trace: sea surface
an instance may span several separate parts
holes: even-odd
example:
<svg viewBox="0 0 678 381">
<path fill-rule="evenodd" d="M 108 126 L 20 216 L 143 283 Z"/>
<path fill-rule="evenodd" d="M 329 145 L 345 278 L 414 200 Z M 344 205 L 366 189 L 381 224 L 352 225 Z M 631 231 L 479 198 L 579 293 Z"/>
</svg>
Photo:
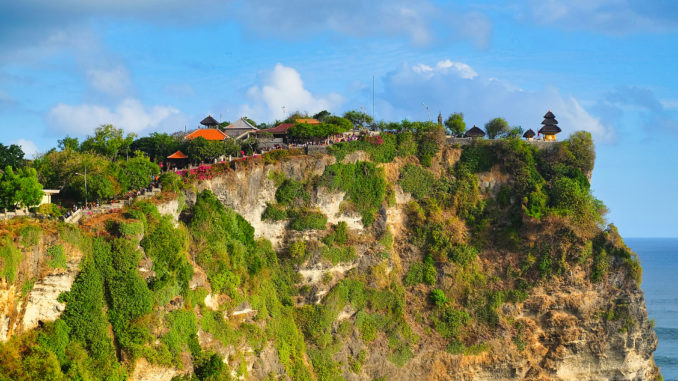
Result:
<svg viewBox="0 0 678 381">
<path fill-rule="evenodd" d="M 643 270 L 642 285 L 645 297 L 649 318 L 656 321 L 655 331 L 658 337 L 658 345 L 655 355 L 655 361 L 660 368 L 665 381 L 678 381 L 678 238 L 626 238 L 625 242 L 631 249 L 639 255 Z"/>
</svg>

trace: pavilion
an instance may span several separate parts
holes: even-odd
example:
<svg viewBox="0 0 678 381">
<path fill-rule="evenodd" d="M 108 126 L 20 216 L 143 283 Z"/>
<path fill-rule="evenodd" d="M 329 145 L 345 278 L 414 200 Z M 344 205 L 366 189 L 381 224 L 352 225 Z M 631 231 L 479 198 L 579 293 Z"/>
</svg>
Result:
<svg viewBox="0 0 678 381">
<path fill-rule="evenodd" d="M 219 124 L 210 114 L 199 123 L 206 128 L 199 128 L 186 135 L 184 138 L 190 140 L 200 137 L 207 139 L 205 140 L 222 141 L 229 137 L 217 128 L 216 128 Z"/>
<path fill-rule="evenodd" d="M 556 141 L 556 134 L 562 131 L 558 126 L 558 122 L 555 118 L 555 115 L 549 110 L 544 116 L 544 120 L 542 122 L 543 127 L 539 130 L 539 134 L 544 134 L 544 141 Z"/>
<path fill-rule="evenodd" d="M 474 125 L 472 128 L 467 131 L 464 135 L 465 137 L 474 138 L 481 138 L 485 136 L 485 132 L 481 129 Z"/>
<path fill-rule="evenodd" d="M 533 141 L 536 134 L 532 129 L 528 129 L 523 135 L 523 139 L 524 138 L 528 141 Z"/>
</svg>

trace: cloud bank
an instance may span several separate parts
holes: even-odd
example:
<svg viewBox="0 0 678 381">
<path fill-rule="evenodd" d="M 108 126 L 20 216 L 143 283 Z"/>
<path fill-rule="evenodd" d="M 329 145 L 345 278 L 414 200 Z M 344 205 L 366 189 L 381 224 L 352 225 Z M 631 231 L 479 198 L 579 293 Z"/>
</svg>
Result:
<svg viewBox="0 0 678 381">
<path fill-rule="evenodd" d="M 293 68 L 277 63 L 272 71 L 263 74 L 260 80 L 260 84 L 249 88 L 246 95 L 249 102 L 240 108 L 241 114 L 257 120 L 265 120 L 284 119 L 288 115 L 296 111 L 307 112 L 312 115 L 324 109 L 331 110 L 336 109 L 343 101 L 343 97 L 335 92 L 324 96 L 314 95 L 306 89 L 299 73 Z"/>
<path fill-rule="evenodd" d="M 97 126 L 104 124 L 111 124 L 128 132 L 139 133 L 151 128 L 157 128 L 165 123 L 171 118 L 180 116 L 179 111 L 173 107 L 165 106 L 156 106 L 146 107 L 138 99 L 128 98 L 119 103 L 114 109 L 105 106 L 92 104 L 70 105 L 60 103 L 51 109 L 47 117 L 48 122 L 57 132 L 78 136 L 82 136 L 92 133 Z"/>
<path fill-rule="evenodd" d="M 565 134 L 578 130 L 586 130 L 591 132 L 598 141 L 611 141 L 614 137 L 613 130 L 587 111 L 574 96 L 562 94 L 556 89 L 549 86 L 537 91 L 523 90 L 509 82 L 480 75 L 468 64 L 447 60 L 443 60 L 433 65 L 423 64 L 404 64 L 397 70 L 386 75 L 383 80 L 385 90 L 380 95 L 381 101 L 378 116 L 387 119 L 400 119 L 405 117 L 418 120 L 426 119 L 428 115 L 421 103 L 429 105 L 432 120 L 441 112 L 445 117 L 454 112 L 463 112 L 468 126 L 477 125 L 481 127 L 492 118 L 499 116 L 506 118 L 511 125 L 520 125 L 525 129 L 531 128 L 536 131 L 539 127 L 545 113 L 549 109 L 555 113 Z"/>
</svg>

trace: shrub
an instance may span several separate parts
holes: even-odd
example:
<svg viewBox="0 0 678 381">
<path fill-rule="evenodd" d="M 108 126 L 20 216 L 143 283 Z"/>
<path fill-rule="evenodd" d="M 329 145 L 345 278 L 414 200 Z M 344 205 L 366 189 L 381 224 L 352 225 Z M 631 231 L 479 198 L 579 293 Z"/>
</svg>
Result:
<svg viewBox="0 0 678 381">
<path fill-rule="evenodd" d="M 403 285 L 408 286 L 412 286 L 423 282 L 424 265 L 421 263 L 412 263 L 405 276 L 403 283 Z"/>
<path fill-rule="evenodd" d="M 144 232 L 144 226 L 142 221 L 133 221 L 127 222 L 121 221 L 118 225 L 118 230 L 121 236 L 129 238 L 142 236 Z"/>
<path fill-rule="evenodd" d="M 55 268 L 66 269 L 67 267 L 67 259 L 63 245 L 54 245 L 47 249 L 47 253 L 50 257 L 48 264 L 51 268 Z"/>
<path fill-rule="evenodd" d="M 433 305 L 437 306 L 435 307 L 440 307 L 444 306 L 447 302 L 447 298 L 445 294 L 442 290 L 438 289 L 435 289 L 430 292 L 429 299 Z"/>
<path fill-rule="evenodd" d="M 59 217 L 63 215 L 64 211 L 65 210 L 58 205 L 57 205 L 49 203 L 50 204 L 43 204 L 38 207 L 37 212 L 38 213 L 46 215 L 50 217 Z"/>
<path fill-rule="evenodd" d="M 355 205 L 355 209 L 362 215 L 362 221 L 365 226 L 371 225 L 375 218 L 375 215 L 382 203 L 386 192 L 386 181 L 384 177 L 384 170 L 377 167 L 374 163 L 368 162 L 358 162 L 354 164 L 347 164 L 337 163 L 326 167 L 325 171 L 320 180 L 320 185 L 326 186 L 332 190 L 339 189 L 346 192 L 345 198 L 349 200 Z"/>
<path fill-rule="evenodd" d="M 277 190 L 275 196 L 277 202 L 282 205 L 290 205 L 300 203 L 304 203 L 308 202 L 310 198 L 310 194 L 306 190 L 304 184 L 298 181 L 290 179 L 286 179 L 283 183 Z"/>
<path fill-rule="evenodd" d="M 2 258 L 2 275 L 6 280 L 10 284 L 14 282 L 16 278 L 18 268 L 20 263 L 23 259 L 22 253 L 15 246 L 9 236 L 4 236 L 0 241 L 0 258 Z"/>
<path fill-rule="evenodd" d="M 299 240 L 294 242 L 290 245 L 289 250 L 290 257 L 297 259 L 305 258 L 306 254 L 306 245 L 304 241 L 303 240 Z"/>
<path fill-rule="evenodd" d="M 471 145 L 465 146 L 460 157 L 459 162 L 466 166 L 472 173 L 485 172 L 489 171 L 496 162 L 495 149 L 489 143 L 482 141 L 474 141 Z"/>
<path fill-rule="evenodd" d="M 328 246 L 332 246 L 335 244 L 340 245 L 344 245 L 348 240 L 348 227 L 346 221 L 341 221 L 334 227 L 334 231 L 323 238 L 323 242 Z"/>
<path fill-rule="evenodd" d="M 418 144 L 417 151 L 417 156 L 421 164 L 426 167 L 431 166 L 433 157 L 437 154 L 440 148 L 444 144 L 445 138 L 444 130 L 440 127 L 431 128 L 433 129 L 418 132 L 417 135 Z"/>
<path fill-rule="evenodd" d="M 40 239 L 42 232 L 40 228 L 32 225 L 28 225 L 23 227 L 19 230 L 19 234 L 21 237 L 21 245 L 25 247 L 29 247 L 37 245 Z"/>
<path fill-rule="evenodd" d="M 159 183 L 163 191 L 173 192 L 177 193 L 181 191 L 184 187 L 184 183 L 181 177 L 174 172 L 170 171 L 162 173 L 159 177 Z"/>
<path fill-rule="evenodd" d="M 420 200 L 428 196 L 433 190 L 437 182 L 437 179 L 433 173 L 419 166 L 411 164 L 406 164 L 401 171 L 399 183 L 403 190 L 412 194 L 415 199 Z"/>
<path fill-rule="evenodd" d="M 290 228 L 294 230 L 300 231 L 307 230 L 325 230 L 327 222 L 327 217 L 323 214 L 319 212 L 305 211 L 299 212 L 294 212 L 291 217 Z"/>
<path fill-rule="evenodd" d="M 461 328 L 471 322 L 471 317 L 467 312 L 458 310 L 451 306 L 448 306 L 441 311 L 438 316 L 433 318 L 434 326 L 437 331 L 445 338 L 455 338 L 460 332 Z"/>
<path fill-rule="evenodd" d="M 343 262 L 348 262 L 353 261 L 356 257 L 356 251 L 354 247 L 350 246 L 343 248 L 339 248 L 333 247 L 331 248 L 325 247 L 322 252 L 322 256 L 327 259 L 331 261 L 333 265 Z"/>
<path fill-rule="evenodd" d="M 450 260 L 461 265 L 465 265 L 471 262 L 478 254 L 478 250 L 471 246 L 466 245 L 462 244 L 458 244 L 453 246 L 448 255 L 449 255 Z"/>
<path fill-rule="evenodd" d="M 276 204 L 267 203 L 266 208 L 262 214 L 262 219 L 265 220 L 275 221 L 279 221 L 287 219 L 287 211 L 283 206 Z"/>
</svg>

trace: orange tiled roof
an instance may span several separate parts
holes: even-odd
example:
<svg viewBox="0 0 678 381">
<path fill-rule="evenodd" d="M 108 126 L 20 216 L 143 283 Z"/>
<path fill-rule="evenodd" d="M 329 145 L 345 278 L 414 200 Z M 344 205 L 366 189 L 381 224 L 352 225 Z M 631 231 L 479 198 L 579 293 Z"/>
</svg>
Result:
<svg viewBox="0 0 678 381">
<path fill-rule="evenodd" d="M 179 150 L 174 153 L 168 156 L 167 158 L 170 159 L 184 159 L 189 158 Z"/>
<path fill-rule="evenodd" d="M 314 124 L 318 124 L 320 123 L 317 119 L 309 118 L 301 118 L 299 119 L 295 119 L 295 122 L 298 123 Z"/>
<path fill-rule="evenodd" d="M 198 129 L 185 136 L 185 138 L 190 140 L 198 137 L 202 137 L 208 140 L 223 140 L 227 137 L 224 133 L 217 129 L 204 128 L 202 129 Z"/>
</svg>

